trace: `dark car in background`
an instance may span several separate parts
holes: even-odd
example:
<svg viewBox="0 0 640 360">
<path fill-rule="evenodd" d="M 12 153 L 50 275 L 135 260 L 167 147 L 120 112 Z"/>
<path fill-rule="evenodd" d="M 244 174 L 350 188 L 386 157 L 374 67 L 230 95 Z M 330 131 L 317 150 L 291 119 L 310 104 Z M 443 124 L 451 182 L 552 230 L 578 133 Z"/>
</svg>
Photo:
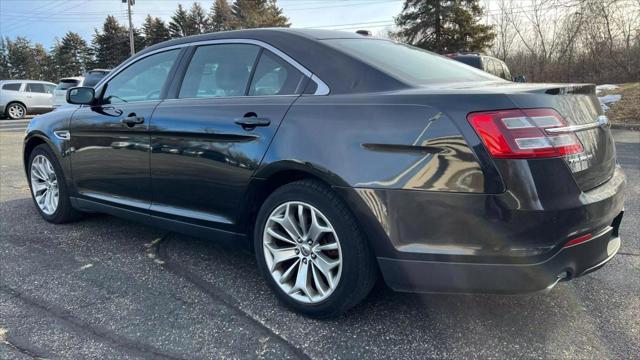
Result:
<svg viewBox="0 0 640 360">
<path fill-rule="evenodd" d="M 370 292 L 379 273 L 390 287 L 399 291 L 524 293 L 551 289 L 554 285 L 600 268 L 616 254 L 620 246 L 619 228 L 623 212 L 624 175 L 616 163 L 614 143 L 592 84 L 517 84 L 432 53 L 398 43 L 344 32 L 292 29 L 258 29 L 209 34 L 172 40 L 147 48 L 117 67 L 98 86 L 69 89 L 68 102 L 82 104 L 35 118 L 28 127 L 24 144 L 24 163 L 36 208 L 45 220 L 55 223 L 72 221 L 82 212 L 102 212 L 193 235 L 218 240 L 252 244 L 260 271 L 279 299 L 298 311 L 314 317 L 336 316 L 358 303 Z"/>
<path fill-rule="evenodd" d="M 84 75 L 84 78 L 82 84 L 82 86 L 87 87 L 93 87 L 109 73 L 111 71 L 108 69 L 95 69 L 87 71 Z"/>
<path fill-rule="evenodd" d="M 511 72 L 505 62 L 497 58 L 479 53 L 451 53 L 446 55 L 446 56 L 455 60 L 474 67 L 509 81 L 525 82 L 524 76 L 520 75 L 512 78 Z"/>
</svg>

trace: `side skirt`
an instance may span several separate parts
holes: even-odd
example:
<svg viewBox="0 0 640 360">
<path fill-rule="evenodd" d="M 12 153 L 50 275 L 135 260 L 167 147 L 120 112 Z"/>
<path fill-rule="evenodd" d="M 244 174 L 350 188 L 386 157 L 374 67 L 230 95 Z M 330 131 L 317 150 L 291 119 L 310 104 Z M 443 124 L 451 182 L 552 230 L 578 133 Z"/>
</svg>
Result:
<svg viewBox="0 0 640 360">
<path fill-rule="evenodd" d="M 187 235 L 200 238 L 209 239 L 235 246 L 248 244 L 249 242 L 246 235 L 212 228 L 173 219 L 166 218 L 149 214 L 145 212 L 126 209 L 120 207 L 99 202 L 75 197 L 70 198 L 73 207 L 81 211 L 103 213 L 152 226 Z"/>
</svg>

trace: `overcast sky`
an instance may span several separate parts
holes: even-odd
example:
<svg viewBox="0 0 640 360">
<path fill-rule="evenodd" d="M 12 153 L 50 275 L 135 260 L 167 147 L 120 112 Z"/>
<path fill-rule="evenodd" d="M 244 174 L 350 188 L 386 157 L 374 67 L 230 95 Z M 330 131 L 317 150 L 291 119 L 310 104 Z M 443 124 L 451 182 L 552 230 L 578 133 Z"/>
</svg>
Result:
<svg viewBox="0 0 640 360">
<path fill-rule="evenodd" d="M 2 36 L 13 39 L 17 36 L 24 36 L 35 42 L 39 42 L 49 49 L 56 37 L 61 38 L 68 31 L 75 31 L 89 41 L 94 33 L 94 28 L 100 27 L 107 15 L 114 15 L 123 24 L 127 24 L 127 5 L 120 0 L 0 0 L 0 32 Z M 383 31 L 392 25 L 393 19 L 401 10 L 403 0 L 277 0 L 278 4 L 289 18 L 293 27 L 308 27 L 338 29 L 353 31 L 357 29 L 369 29 L 374 32 Z M 158 16 L 168 21 L 179 3 L 188 8 L 195 2 L 200 2 L 203 7 L 208 10 L 214 0 L 136 0 L 133 19 L 135 27 L 140 27 L 146 15 Z"/>
</svg>

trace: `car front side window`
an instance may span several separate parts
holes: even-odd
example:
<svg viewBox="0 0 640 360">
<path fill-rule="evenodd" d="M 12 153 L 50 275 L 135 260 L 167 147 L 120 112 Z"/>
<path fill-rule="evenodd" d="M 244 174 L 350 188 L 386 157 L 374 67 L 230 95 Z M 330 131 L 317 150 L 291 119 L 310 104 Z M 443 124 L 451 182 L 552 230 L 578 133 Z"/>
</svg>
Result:
<svg viewBox="0 0 640 360">
<path fill-rule="evenodd" d="M 125 103 L 154 100 L 159 100 L 161 95 L 162 89 L 179 54 L 179 50 L 175 49 L 148 56 L 134 63 L 113 77 L 107 84 L 102 96 L 102 100 L 103 104 Z"/>
<path fill-rule="evenodd" d="M 248 44 L 217 44 L 201 46 L 197 48 L 186 71 L 179 94 L 178 98 L 204 98 L 238 96 L 244 96 L 246 91 L 254 64 L 260 50 L 259 46 Z"/>
</svg>

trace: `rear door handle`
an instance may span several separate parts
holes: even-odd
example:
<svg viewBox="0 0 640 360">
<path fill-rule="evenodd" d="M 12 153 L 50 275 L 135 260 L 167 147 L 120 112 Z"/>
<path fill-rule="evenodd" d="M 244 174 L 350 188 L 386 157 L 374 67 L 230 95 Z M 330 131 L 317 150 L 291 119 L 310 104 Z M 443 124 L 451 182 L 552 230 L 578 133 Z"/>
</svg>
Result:
<svg viewBox="0 0 640 360">
<path fill-rule="evenodd" d="M 132 113 L 128 115 L 128 117 L 122 119 L 121 121 L 122 123 L 128 125 L 126 126 L 132 127 L 138 124 L 140 124 L 144 123 L 144 117 L 140 117 L 135 114 L 136 113 Z"/>
<path fill-rule="evenodd" d="M 242 126 L 243 129 L 247 130 L 251 130 L 255 128 L 261 126 L 259 127 L 269 126 L 270 124 L 270 119 L 268 118 L 256 117 L 243 117 L 235 120 L 235 124 Z"/>
</svg>

